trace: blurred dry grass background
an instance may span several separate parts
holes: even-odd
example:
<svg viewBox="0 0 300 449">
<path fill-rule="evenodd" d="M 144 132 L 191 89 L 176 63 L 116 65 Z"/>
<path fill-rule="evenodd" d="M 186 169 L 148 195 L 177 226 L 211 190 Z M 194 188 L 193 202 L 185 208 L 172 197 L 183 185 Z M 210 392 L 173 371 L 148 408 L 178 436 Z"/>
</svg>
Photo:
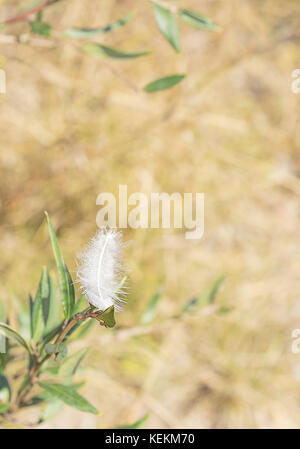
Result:
<svg viewBox="0 0 300 449">
<path fill-rule="evenodd" d="M 133 8 L 137 13 L 135 20 L 118 31 L 101 36 L 96 40 L 128 50 L 154 50 L 151 56 L 128 62 L 102 60 L 83 54 L 67 39 L 54 48 L 1 44 L 1 63 L 7 74 L 7 94 L 0 97 L 1 166 L 0 205 L 1 301 L 27 300 L 28 294 L 35 291 L 42 263 L 55 270 L 42 211 L 48 210 L 56 227 L 66 261 L 74 270 L 76 256 L 96 229 L 96 197 L 101 192 L 117 192 L 118 184 L 127 184 L 129 192 L 202 192 L 206 193 L 205 234 L 201 241 L 185 241 L 183 231 L 126 230 L 124 238 L 133 241 L 126 251 L 126 263 L 130 270 L 130 296 L 125 312 L 118 316 L 119 325 L 139 327 L 141 313 L 159 284 L 164 283 L 164 297 L 160 305 L 160 315 L 167 316 L 176 313 L 188 299 L 199 293 L 223 271 L 227 276 L 216 302 L 233 309 L 225 315 L 199 313 L 180 321 L 157 326 L 143 336 L 116 340 L 106 330 L 95 328 L 88 338 L 91 349 L 87 362 L 85 394 L 102 413 L 99 418 L 67 408 L 42 427 L 111 427 L 134 421 L 149 411 L 146 427 L 256 427 L 300 427 L 300 356 L 291 353 L 291 330 L 300 327 L 299 225 L 300 159 L 298 153 L 300 97 L 291 92 L 291 72 L 299 66 L 299 24 L 300 2 L 295 0 L 169 0 L 174 4 L 199 10 L 224 28 L 221 34 L 205 33 L 180 23 L 183 53 L 177 56 L 157 31 L 150 2 L 133 0 L 72 0 L 51 7 L 44 15 L 59 31 L 74 26 L 105 25 Z M 159 76 L 188 72 L 186 80 L 169 91 L 148 95 L 134 90 Z M 23 1 L 8 1 L 2 12 L 8 17 Z M 26 25 L 19 24 L 10 29 L 20 33 L 27 31 Z"/>
</svg>

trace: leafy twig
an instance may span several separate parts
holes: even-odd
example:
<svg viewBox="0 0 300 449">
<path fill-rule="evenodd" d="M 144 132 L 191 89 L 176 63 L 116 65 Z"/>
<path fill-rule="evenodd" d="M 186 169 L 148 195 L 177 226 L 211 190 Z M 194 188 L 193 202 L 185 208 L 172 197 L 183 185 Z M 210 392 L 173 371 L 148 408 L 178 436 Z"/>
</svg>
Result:
<svg viewBox="0 0 300 449">
<path fill-rule="evenodd" d="M 47 0 L 42 3 L 29 9 L 26 11 L 18 14 L 3 21 L 4 24 L 13 23 L 15 23 L 21 21 L 27 20 L 28 16 L 38 13 L 45 9 L 47 7 L 61 0 Z"/>
<path fill-rule="evenodd" d="M 16 399 L 15 409 L 19 407 L 25 397 L 31 389 L 35 382 L 41 367 L 51 356 L 53 354 L 46 354 L 42 359 L 38 359 L 41 355 L 37 356 L 34 356 L 32 367 L 30 370 L 27 381 L 24 385 L 22 389 L 19 393 Z M 103 311 L 94 311 L 94 309 L 89 309 L 88 311 L 80 313 L 74 316 L 70 321 L 66 321 L 63 327 L 61 332 L 55 341 L 56 346 L 61 343 L 70 331 L 79 321 L 84 320 L 88 318 L 96 318 Z M 104 325 L 104 322 L 100 321 L 100 325 Z"/>
</svg>

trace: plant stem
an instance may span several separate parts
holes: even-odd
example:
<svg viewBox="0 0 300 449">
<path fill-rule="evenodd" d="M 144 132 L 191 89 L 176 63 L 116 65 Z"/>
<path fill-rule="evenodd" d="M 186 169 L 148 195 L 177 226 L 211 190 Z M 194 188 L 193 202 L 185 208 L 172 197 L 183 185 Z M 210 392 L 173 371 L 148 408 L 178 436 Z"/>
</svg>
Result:
<svg viewBox="0 0 300 449">
<path fill-rule="evenodd" d="M 52 354 L 46 354 L 40 361 L 38 356 L 34 357 L 33 365 L 29 373 L 27 381 L 18 395 L 16 399 L 16 408 L 18 408 L 25 397 L 31 389 L 42 365 L 50 358 Z M 55 341 L 55 344 L 60 344 L 74 326 L 80 321 L 89 318 L 95 318 L 103 312 L 101 311 L 94 312 L 93 309 L 90 309 L 84 313 L 80 313 L 74 316 L 70 321 L 66 321 L 62 328 L 61 332 Z"/>
<path fill-rule="evenodd" d="M 44 2 L 38 5 L 33 7 L 26 11 L 18 14 L 3 21 L 2 23 L 6 24 L 19 22 L 22 21 L 27 20 L 28 16 L 35 14 L 42 11 L 43 10 L 47 7 L 52 5 L 62 0 L 45 0 Z M 178 8 L 176 6 L 169 3 L 163 0 L 155 0 L 154 4 L 155 3 L 159 5 L 173 13 L 176 13 Z M 154 2 L 151 0 L 146 0 L 152 3 Z"/>
<path fill-rule="evenodd" d="M 34 14 L 40 12 L 47 7 L 61 0 L 47 0 L 42 3 L 38 5 L 33 7 L 26 11 L 18 14 L 10 18 L 3 21 L 4 24 L 13 23 L 25 20 L 27 19 L 29 15 Z"/>
</svg>

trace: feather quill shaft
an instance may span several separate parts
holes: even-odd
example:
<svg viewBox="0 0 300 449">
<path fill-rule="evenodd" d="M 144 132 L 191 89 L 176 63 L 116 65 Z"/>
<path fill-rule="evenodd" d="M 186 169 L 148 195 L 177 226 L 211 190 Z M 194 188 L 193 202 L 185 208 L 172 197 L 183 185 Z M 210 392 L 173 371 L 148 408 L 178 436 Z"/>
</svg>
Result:
<svg viewBox="0 0 300 449">
<path fill-rule="evenodd" d="M 80 261 L 77 272 L 77 280 L 81 285 L 81 289 L 90 303 L 97 308 L 103 311 L 114 304 L 116 311 L 120 311 L 124 301 L 123 296 L 127 288 L 122 281 L 124 270 L 122 263 L 121 251 L 122 247 L 122 239 L 120 231 L 109 229 L 102 229 L 97 232 L 83 252 L 79 256 Z"/>
</svg>

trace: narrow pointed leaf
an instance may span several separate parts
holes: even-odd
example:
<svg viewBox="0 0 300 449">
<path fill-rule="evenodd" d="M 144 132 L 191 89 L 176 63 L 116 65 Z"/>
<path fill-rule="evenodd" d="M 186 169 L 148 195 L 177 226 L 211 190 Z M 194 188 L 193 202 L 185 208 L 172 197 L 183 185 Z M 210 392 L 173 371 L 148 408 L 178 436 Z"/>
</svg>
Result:
<svg viewBox="0 0 300 449">
<path fill-rule="evenodd" d="M 165 38 L 172 46 L 176 52 L 180 53 L 180 42 L 178 26 L 176 20 L 171 12 L 159 5 L 154 3 L 154 13 L 157 24 L 160 31 Z"/>
<path fill-rule="evenodd" d="M 63 407 L 63 403 L 61 401 L 55 400 L 51 400 L 47 402 L 44 410 L 40 419 L 40 422 L 43 422 L 50 419 L 56 415 L 62 408 Z"/>
<path fill-rule="evenodd" d="M 65 360 L 61 366 L 59 372 L 60 376 L 66 377 L 73 376 L 76 372 L 80 364 L 86 355 L 88 351 L 88 348 L 83 348 L 70 356 L 67 358 Z"/>
<path fill-rule="evenodd" d="M 61 401 L 82 411 L 91 413 L 95 414 L 99 414 L 95 407 L 93 406 L 84 398 L 71 386 L 67 386 L 59 384 L 47 383 L 43 382 L 39 382 L 40 387 L 44 389 L 45 391 L 49 393 L 54 397 L 61 400 Z"/>
<path fill-rule="evenodd" d="M 56 337 L 60 330 L 61 330 L 64 323 L 64 321 L 62 321 L 58 326 L 54 328 L 48 333 L 44 335 L 43 340 L 43 346 L 46 346 L 46 344 Z"/>
<path fill-rule="evenodd" d="M 31 339 L 33 335 L 33 310 L 34 302 L 32 297 L 30 293 L 29 298 L 29 307 L 30 323 L 30 329 Z"/>
<path fill-rule="evenodd" d="M 72 278 L 68 269 L 66 265 L 64 265 L 67 281 L 68 288 L 69 304 L 68 310 L 69 314 L 69 318 L 71 317 L 72 313 L 72 309 L 74 308 L 75 300 L 75 293 L 74 284 Z"/>
<path fill-rule="evenodd" d="M 210 284 L 207 288 L 202 294 L 199 299 L 198 305 L 205 306 L 213 303 L 215 299 L 217 293 L 220 287 L 224 281 L 226 276 L 222 275 L 221 275 Z"/>
<path fill-rule="evenodd" d="M 40 400 L 43 401 L 49 401 L 53 400 L 53 395 L 47 391 L 45 390 L 44 390 L 32 399 L 34 399 L 36 401 Z M 67 385 L 66 383 L 62 383 L 62 385 L 65 385 L 70 386 L 76 391 L 78 391 L 81 387 L 85 385 L 85 382 L 80 382 L 82 383 L 71 384 Z M 55 375 L 59 374 L 58 373 L 58 370 L 57 369 Z M 59 400 L 55 398 L 54 400 Z"/>
<path fill-rule="evenodd" d="M 45 346 L 45 352 L 50 355 L 54 354 L 56 355 L 55 360 L 55 361 L 59 361 L 66 357 L 67 353 L 67 348 L 65 344 L 64 343 L 56 344 L 47 343 Z"/>
<path fill-rule="evenodd" d="M 190 312 L 195 306 L 200 307 L 200 308 L 205 307 L 213 303 L 216 295 L 221 285 L 224 281 L 226 276 L 222 275 L 218 277 L 218 278 L 211 282 L 211 283 L 203 292 L 200 296 L 191 300 L 183 307 L 182 311 L 183 313 L 188 312 Z"/>
<path fill-rule="evenodd" d="M 31 337 L 31 329 L 30 312 L 28 304 L 22 301 L 18 301 L 17 306 L 17 314 L 18 322 L 17 327 L 18 331 L 23 337 L 26 341 L 29 341 Z"/>
<path fill-rule="evenodd" d="M 57 345 L 55 344 L 47 343 L 45 346 L 45 352 L 50 355 L 51 354 L 55 354 L 53 353 L 57 352 Z"/>
<path fill-rule="evenodd" d="M 0 323 L 0 333 L 4 335 L 8 338 L 10 338 L 14 340 L 24 347 L 31 355 L 32 351 L 32 350 L 30 346 L 22 336 L 16 331 L 6 324 L 1 322 Z"/>
<path fill-rule="evenodd" d="M 56 354 L 55 361 L 59 362 L 60 361 L 66 358 L 67 354 L 67 349 L 66 345 L 65 345 L 61 343 L 59 346 L 59 352 Z"/>
<path fill-rule="evenodd" d="M 49 213 L 45 212 L 48 224 L 49 232 L 53 250 L 57 266 L 59 272 L 61 292 L 62 296 L 62 301 L 64 313 L 66 319 L 70 318 L 72 309 L 74 305 L 75 298 L 74 287 L 70 274 L 67 268 L 60 250 L 55 232 L 48 214 Z"/>
<path fill-rule="evenodd" d="M 67 336 L 68 340 L 69 338 L 73 341 L 74 340 L 79 340 L 86 336 L 89 331 L 90 331 L 92 327 L 96 322 L 96 320 L 92 319 L 88 319 L 86 320 L 82 320 L 77 323 L 71 330 Z"/>
<path fill-rule="evenodd" d="M 9 351 L 8 340 L 6 342 L 6 338 L 2 335 L 0 335 L 0 366 L 0 373 L 4 373 L 5 369 L 6 366 L 10 359 L 9 355 Z M 1 352 L 1 351 L 5 351 L 3 352 Z"/>
<path fill-rule="evenodd" d="M 150 416 L 149 413 L 147 413 L 141 418 L 139 420 L 132 424 L 126 424 L 122 426 L 116 428 L 119 429 L 138 429 L 142 427 L 144 423 L 148 420 L 149 416 Z"/>
<path fill-rule="evenodd" d="M 49 311 L 50 289 L 50 284 L 48 272 L 46 267 L 43 267 L 42 273 L 37 292 L 33 306 L 32 311 L 32 337 L 34 341 L 38 341 L 44 327 L 45 320 L 47 322 Z"/>
<path fill-rule="evenodd" d="M 84 306 L 86 303 L 87 302 L 86 297 L 85 295 L 81 295 L 81 296 L 78 300 L 74 305 L 72 313 L 72 316 L 75 315 L 83 310 Z"/>
<path fill-rule="evenodd" d="M 128 23 L 132 18 L 134 15 L 133 11 L 129 13 L 120 19 L 104 27 L 94 28 L 95 29 L 87 28 L 72 28 L 65 31 L 65 35 L 69 37 L 76 38 L 90 38 L 98 35 L 104 33 L 108 32 L 113 31 Z"/>
<path fill-rule="evenodd" d="M 62 317 L 60 305 L 61 301 L 60 287 L 55 277 L 50 276 L 50 293 L 49 308 L 49 312 L 47 322 L 45 329 L 45 334 L 49 334 L 61 321 Z"/>
<path fill-rule="evenodd" d="M 149 54 L 150 52 L 149 51 L 137 52 L 125 52 L 122 50 L 100 44 L 94 43 L 91 42 L 84 45 L 82 48 L 86 53 L 93 55 L 102 57 L 106 57 L 118 59 L 129 59 L 141 57 Z"/>
<path fill-rule="evenodd" d="M 51 286 L 50 279 L 48 271 L 46 267 L 44 267 L 43 272 L 42 293 L 42 307 L 43 321 L 45 326 L 47 326 L 47 324 L 49 316 L 50 306 L 51 290 Z"/>
<path fill-rule="evenodd" d="M 190 25 L 202 30 L 216 31 L 220 31 L 221 28 L 212 21 L 212 20 L 205 16 L 197 12 L 190 10 L 186 9 L 183 9 L 179 10 L 178 14 L 181 20 L 189 24 Z"/>
<path fill-rule="evenodd" d="M 162 290 L 158 290 L 153 296 L 150 300 L 142 316 L 141 320 L 142 324 L 148 324 L 154 319 L 157 314 L 157 311 L 159 303 L 162 297 Z"/>
<path fill-rule="evenodd" d="M 178 75 L 174 75 L 158 79 L 146 85 L 143 89 L 145 92 L 150 93 L 159 91 L 171 88 L 172 87 L 177 84 L 184 79 L 186 75 L 185 74 L 182 74 Z"/>
</svg>

